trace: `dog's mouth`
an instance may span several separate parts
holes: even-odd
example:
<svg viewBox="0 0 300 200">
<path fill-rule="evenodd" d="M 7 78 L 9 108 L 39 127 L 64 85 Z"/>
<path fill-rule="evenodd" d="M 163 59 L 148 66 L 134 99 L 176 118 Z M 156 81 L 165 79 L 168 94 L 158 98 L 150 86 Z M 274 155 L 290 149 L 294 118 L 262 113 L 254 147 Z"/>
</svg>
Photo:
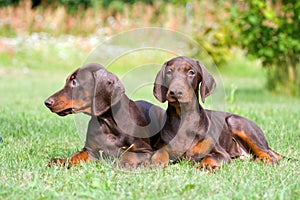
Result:
<svg viewBox="0 0 300 200">
<path fill-rule="evenodd" d="M 167 96 L 167 100 L 169 103 L 186 104 L 191 102 L 193 101 L 185 98 L 179 98 Z"/>
<path fill-rule="evenodd" d="M 74 109 L 73 108 L 69 108 L 58 112 L 54 112 L 60 116 L 66 116 L 66 115 L 74 113 Z"/>
<path fill-rule="evenodd" d="M 170 97 L 167 97 L 167 101 L 170 103 L 180 103 L 179 99 Z"/>
<path fill-rule="evenodd" d="M 91 108 L 91 104 L 90 103 L 78 105 L 71 104 L 67 105 L 64 103 L 60 103 L 60 102 L 53 106 L 49 106 L 48 108 L 54 113 L 55 113 L 60 116 L 65 116 L 71 114 L 82 113 L 80 112 L 86 113 L 90 113 Z"/>
<path fill-rule="evenodd" d="M 90 108 L 90 107 L 88 104 L 87 106 L 80 108 L 70 108 L 62 110 L 63 111 L 56 112 L 54 112 L 60 116 L 65 116 L 69 114 L 75 114 L 80 113 L 82 112 L 87 114 L 91 113 Z"/>
</svg>

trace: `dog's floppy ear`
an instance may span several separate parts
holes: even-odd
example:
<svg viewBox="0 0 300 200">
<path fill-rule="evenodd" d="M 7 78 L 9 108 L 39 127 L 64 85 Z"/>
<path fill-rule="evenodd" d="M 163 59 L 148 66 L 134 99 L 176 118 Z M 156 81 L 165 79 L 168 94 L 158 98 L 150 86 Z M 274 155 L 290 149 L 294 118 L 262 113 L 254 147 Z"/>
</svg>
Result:
<svg viewBox="0 0 300 200">
<path fill-rule="evenodd" d="M 154 84 L 153 93 L 156 98 L 162 103 L 166 101 L 166 96 L 168 88 L 165 86 L 164 75 L 165 67 L 167 66 L 167 62 L 166 64 L 165 62 L 162 68 L 158 73 L 156 76 Z"/>
<path fill-rule="evenodd" d="M 200 90 L 201 99 L 203 103 L 205 102 L 205 98 L 211 94 L 214 90 L 216 86 L 216 84 L 215 80 L 208 70 L 206 68 L 203 63 L 202 63 L 199 61 L 197 61 L 197 64 L 200 71 L 200 74 L 202 77 L 201 83 Z"/>
<path fill-rule="evenodd" d="M 94 92 L 92 100 L 92 114 L 96 116 L 99 116 L 106 112 L 110 107 L 114 105 L 121 100 L 122 97 L 125 92 L 125 91 L 124 87 L 120 81 L 117 77 L 117 76 L 109 72 L 105 69 L 101 69 L 94 72 L 93 71 L 94 81 Z"/>
</svg>

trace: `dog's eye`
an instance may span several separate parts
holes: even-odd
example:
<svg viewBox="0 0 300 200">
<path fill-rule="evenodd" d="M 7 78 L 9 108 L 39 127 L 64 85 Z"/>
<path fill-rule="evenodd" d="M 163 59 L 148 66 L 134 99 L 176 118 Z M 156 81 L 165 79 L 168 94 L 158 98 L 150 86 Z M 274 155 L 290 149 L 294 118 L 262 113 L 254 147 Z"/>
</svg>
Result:
<svg viewBox="0 0 300 200">
<path fill-rule="evenodd" d="M 109 86 L 114 84 L 115 80 L 113 79 L 108 79 L 106 82 L 107 85 Z"/>
<path fill-rule="evenodd" d="M 75 78 L 71 80 L 71 84 L 73 88 L 74 87 L 78 86 L 78 82 Z"/>
<path fill-rule="evenodd" d="M 192 69 L 190 69 L 187 73 L 187 75 L 192 76 L 196 75 L 195 74 L 195 71 Z"/>
<path fill-rule="evenodd" d="M 166 74 L 167 75 L 172 75 L 172 70 L 171 69 L 167 69 Z"/>
</svg>

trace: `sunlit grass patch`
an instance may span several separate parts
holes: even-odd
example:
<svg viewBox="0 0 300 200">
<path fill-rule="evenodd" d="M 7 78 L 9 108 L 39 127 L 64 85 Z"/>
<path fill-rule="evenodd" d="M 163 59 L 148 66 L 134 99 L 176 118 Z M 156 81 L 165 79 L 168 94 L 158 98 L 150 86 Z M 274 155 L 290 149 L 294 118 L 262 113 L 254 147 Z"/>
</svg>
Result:
<svg viewBox="0 0 300 200">
<path fill-rule="evenodd" d="M 299 170 L 299 160 L 288 160 L 284 159 L 277 165 L 265 165 L 260 162 L 253 162 L 250 157 L 243 160 L 238 159 L 222 166 L 220 171 L 213 173 L 199 170 L 198 166 L 186 161 L 179 162 L 162 169 L 153 169 L 147 168 L 130 171 L 117 167 L 113 161 L 107 160 L 78 165 L 68 170 L 62 167 L 47 168 L 45 166 L 52 157 L 67 157 L 84 147 L 84 138 L 76 125 L 76 120 L 81 120 L 73 115 L 62 117 L 50 112 L 43 104 L 44 100 L 63 86 L 66 76 L 80 64 L 84 52 L 77 54 L 75 50 L 69 52 L 68 48 L 63 48 L 64 53 L 71 59 L 58 59 L 58 52 L 50 50 L 41 49 L 42 54 L 25 52 L 16 55 L 18 62 L 0 58 L 0 106 L 0 136 L 4 139 L 0 144 L 0 199 L 7 199 L 173 199 L 297 199 L 300 193 Z M 230 70 L 239 70 L 237 65 L 235 69 L 227 68 L 227 72 L 222 75 L 226 91 L 230 91 L 232 84 L 236 84 L 233 101 L 228 101 L 226 110 L 249 118 L 258 124 L 264 131 L 271 148 L 287 157 L 299 159 L 300 151 L 300 106 L 299 99 L 280 95 L 276 96 L 266 91 L 263 86 L 264 78 L 260 69 L 252 73 L 257 74 L 254 78 L 239 71 L 230 75 Z M 138 65 L 140 57 L 135 57 L 136 61 L 126 58 L 117 62 L 109 70 L 120 75 L 121 80 L 125 82 L 136 77 L 126 76 L 126 70 L 130 70 L 133 65 Z M 140 98 L 152 101 L 158 105 L 162 105 L 152 95 L 152 84 L 132 93 L 132 98 Z M 143 70 L 137 71 L 139 78 L 148 78 L 149 70 L 142 74 Z M 162 62 L 163 57 L 149 57 L 149 62 Z M 27 71 L 17 64 L 23 61 L 30 64 Z M 40 56 L 45 57 L 38 62 L 29 60 Z M 128 94 L 131 92 L 129 83 L 126 87 Z M 129 64 L 123 69 L 119 69 L 124 63 Z M 2 65 L 9 62 L 8 66 Z"/>
</svg>

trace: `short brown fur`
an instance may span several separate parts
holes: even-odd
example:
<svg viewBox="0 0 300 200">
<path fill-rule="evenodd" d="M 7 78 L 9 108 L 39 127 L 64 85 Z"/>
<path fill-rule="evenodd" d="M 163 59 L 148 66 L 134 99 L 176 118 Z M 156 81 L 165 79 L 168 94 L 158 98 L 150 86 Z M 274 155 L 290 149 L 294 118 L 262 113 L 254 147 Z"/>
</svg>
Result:
<svg viewBox="0 0 300 200">
<path fill-rule="evenodd" d="M 109 72 L 102 66 L 95 63 L 90 63 L 76 70 L 67 78 L 65 86 L 59 91 L 52 95 L 45 101 L 45 105 L 53 112 L 61 116 L 83 112 L 91 117 L 88 127 L 85 145 L 82 151 L 77 152 L 68 158 L 54 158 L 49 161 L 48 166 L 57 165 L 66 165 L 70 167 L 82 162 L 88 162 L 93 160 L 100 159 L 102 155 L 112 157 L 120 157 L 121 165 L 135 165 L 143 164 L 146 160 L 137 158 L 149 157 L 153 150 L 152 146 L 157 140 L 157 134 L 161 128 L 160 124 L 164 115 L 164 110 L 145 101 L 133 101 L 126 96 L 124 88 L 117 76 Z M 156 115 L 151 122 L 148 118 L 150 111 Z"/>
<path fill-rule="evenodd" d="M 243 157 L 251 152 L 257 158 L 267 163 L 276 163 L 281 156 L 269 147 L 263 132 L 255 123 L 243 117 L 229 113 L 203 109 L 199 102 L 199 95 L 204 104 L 206 98 L 214 91 L 216 84 L 213 77 L 201 62 L 185 56 L 179 56 L 164 63 L 162 68 L 156 77 L 153 92 L 155 97 L 161 102 L 168 101 L 167 116 L 166 123 L 160 134 L 160 139 L 156 147 L 164 149 L 172 160 L 181 159 L 193 160 L 195 162 L 200 162 L 200 168 L 205 168 L 209 170 L 217 169 L 221 166 L 222 162 L 230 162 L 233 158 Z M 152 159 L 162 160 L 161 153 L 157 153 Z M 170 66 L 175 69 L 172 72 L 166 71 Z M 166 157 L 164 153 L 163 157 Z"/>
</svg>

